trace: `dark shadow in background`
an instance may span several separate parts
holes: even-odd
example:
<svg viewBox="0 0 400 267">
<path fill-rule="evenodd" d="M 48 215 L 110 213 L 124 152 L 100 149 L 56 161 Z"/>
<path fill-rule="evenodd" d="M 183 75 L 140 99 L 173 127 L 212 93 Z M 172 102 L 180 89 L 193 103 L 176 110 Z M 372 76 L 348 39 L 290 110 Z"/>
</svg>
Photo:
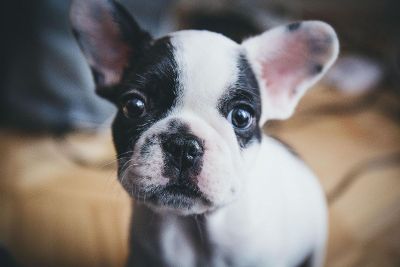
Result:
<svg viewBox="0 0 400 267">
<path fill-rule="evenodd" d="M 13 0 L 0 3 L 1 36 L 0 53 L 0 127 L 17 129 L 30 133 L 44 133 L 60 134 L 75 130 L 93 129 L 108 125 L 112 118 L 114 110 L 112 106 L 95 95 L 91 75 L 81 53 L 70 32 L 68 17 L 70 1 L 48 0 Z M 306 19 L 320 19 L 331 23 L 338 31 L 341 41 L 343 54 L 355 52 L 365 54 L 378 60 L 384 65 L 386 84 L 400 96 L 399 82 L 400 64 L 400 0 L 325 0 L 280 1 L 272 0 L 260 1 L 256 0 L 242 1 L 216 1 L 212 3 L 224 3 L 220 9 L 212 12 L 206 9 L 198 10 L 194 7 L 178 13 L 179 7 L 185 1 L 167 0 L 140 1 L 127 0 L 123 1 L 142 27 L 149 31 L 154 35 L 163 34 L 162 29 L 168 21 L 167 16 L 173 17 L 177 22 L 171 29 L 178 28 L 205 29 L 222 33 L 237 41 L 265 30 L 266 26 L 259 23 L 251 12 L 258 9 L 293 20 Z"/>
</svg>

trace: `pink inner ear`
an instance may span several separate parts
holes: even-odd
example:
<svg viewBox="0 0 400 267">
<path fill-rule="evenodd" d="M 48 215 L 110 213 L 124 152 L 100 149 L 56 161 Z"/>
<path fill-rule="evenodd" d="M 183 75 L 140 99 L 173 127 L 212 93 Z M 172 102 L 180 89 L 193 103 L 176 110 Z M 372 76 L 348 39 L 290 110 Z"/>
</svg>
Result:
<svg viewBox="0 0 400 267">
<path fill-rule="evenodd" d="M 284 119 L 289 117 L 293 112 L 298 102 L 307 89 L 317 82 L 331 65 L 337 56 L 338 50 L 338 43 L 336 35 L 334 31 L 328 24 L 317 21 L 306 21 L 283 26 L 268 31 L 258 36 L 246 40 L 243 44 L 246 50 L 248 57 L 256 72 L 258 81 L 262 88 L 263 96 L 263 118 L 265 122 L 268 119 Z"/>
<path fill-rule="evenodd" d="M 106 86 L 116 84 L 120 79 L 124 69 L 128 65 L 129 56 L 132 52 L 130 46 L 123 38 L 119 24 L 113 16 L 113 12 L 114 8 L 111 2 L 104 0 L 76 0 L 71 11 L 71 19 L 74 28 L 79 34 L 79 39 L 81 46 L 88 61 L 92 68 L 100 75 L 101 79 L 97 82 L 102 86 Z"/>
<path fill-rule="evenodd" d="M 122 73 L 124 68 L 127 67 L 129 56 L 132 52 L 130 47 L 122 39 L 122 34 L 120 31 L 118 26 L 111 15 L 104 11 L 101 14 L 101 21 L 97 21 L 96 23 L 91 22 L 87 25 L 90 27 L 92 35 L 95 40 L 93 40 L 93 45 L 98 47 L 96 49 L 97 55 L 95 55 L 96 65 L 103 69 L 105 84 L 113 84 L 118 82 Z"/>
<path fill-rule="evenodd" d="M 307 62 L 309 59 L 309 54 L 307 45 L 300 33 L 291 33 L 276 44 L 279 48 L 264 60 L 261 64 L 262 73 L 262 78 L 266 83 L 270 97 L 278 97 L 283 94 L 289 97 L 293 96 L 296 92 L 296 88 L 301 82 L 307 78 Z"/>
</svg>

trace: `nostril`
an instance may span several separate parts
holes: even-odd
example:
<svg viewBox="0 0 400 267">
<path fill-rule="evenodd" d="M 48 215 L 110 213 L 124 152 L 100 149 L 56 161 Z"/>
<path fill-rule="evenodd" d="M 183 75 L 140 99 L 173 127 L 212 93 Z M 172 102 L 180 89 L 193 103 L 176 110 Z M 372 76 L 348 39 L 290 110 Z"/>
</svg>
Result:
<svg viewBox="0 0 400 267">
<path fill-rule="evenodd" d="M 200 143 L 196 140 L 189 140 L 186 145 L 185 158 L 187 161 L 191 162 L 195 160 L 196 158 L 200 157 L 203 153 L 203 149 Z"/>
</svg>

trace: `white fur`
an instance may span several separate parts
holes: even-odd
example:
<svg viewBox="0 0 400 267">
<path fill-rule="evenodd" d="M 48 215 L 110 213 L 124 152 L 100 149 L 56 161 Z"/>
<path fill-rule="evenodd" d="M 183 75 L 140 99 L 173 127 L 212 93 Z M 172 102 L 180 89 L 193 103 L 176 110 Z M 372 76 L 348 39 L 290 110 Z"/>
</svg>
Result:
<svg viewBox="0 0 400 267">
<path fill-rule="evenodd" d="M 173 217 L 168 217 L 165 222 L 163 222 L 161 241 L 162 250 L 164 255 L 162 255 L 165 259 L 169 266 L 195 266 L 196 260 L 196 256 L 197 252 L 193 247 L 189 245 L 190 241 L 184 228 L 180 221 Z M 179 252 L 179 255 L 176 253 Z"/>
<path fill-rule="evenodd" d="M 202 171 L 198 178 L 198 186 L 217 207 L 228 203 L 240 188 L 240 178 L 242 163 L 237 142 L 231 126 L 223 116 L 217 111 L 218 101 L 225 92 L 236 82 L 238 73 L 237 61 L 241 48 L 238 44 L 222 35 L 206 31 L 182 31 L 171 34 L 171 41 L 175 48 L 175 59 L 179 67 L 179 79 L 183 94 L 174 114 L 183 114 L 179 117 L 190 125 L 191 131 L 205 141 L 205 152 Z"/>
<path fill-rule="evenodd" d="M 302 162 L 294 157 L 286 148 L 271 138 L 264 136 L 258 158 L 250 172 L 245 178 L 246 182 L 243 194 L 234 203 L 219 211 L 209 217 L 210 222 L 211 236 L 216 243 L 226 247 L 226 251 L 241 251 L 238 260 L 254 260 L 259 259 L 257 266 L 293 266 L 302 260 L 308 253 L 316 253 L 315 257 L 320 262 L 314 266 L 320 266 L 323 255 L 323 250 L 327 233 L 327 216 L 324 195 L 316 178 Z"/>
<path fill-rule="evenodd" d="M 180 104 L 182 109 L 187 109 L 194 110 L 198 113 L 203 113 L 206 117 L 211 110 L 216 111 L 217 102 L 221 95 L 236 81 L 238 72 L 237 66 L 237 60 L 241 47 L 236 43 L 222 35 L 213 32 L 189 30 L 185 31 L 176 32 L 170 35 L 172 37 L 171 41 L 175 49 L 175 56 L 179 69 L 179 80 L 184 93 Z"/>
<path fill-rule="evenodd" d="M 327 235 L 327 214 L 325 198 L 317 179 L 301 160 L 294 157 L 283 145 L 265 135 L 251 170 L 242 178 L 246 181 L 243 190 L 237 199 L 228 205 L 206 216 L 203 236 L 211 239 L 213 253 L 212 260 L 212 266 L 225 267 L 229 266 L 225 259 L 229 259 L 236 266 L 257 266 L 292 267 L 302 261 L 306 256 L 313 255 L 312 267 L 322 266 L 325 252 L 325 246 Z M 164 253 L 163 258 L 170 266 L 195 266 L 190 264 L 195 262 L 198 252 L 196 246 L 192 243 L 184 225 L 179 217 L 173 217 L 165 216 L 161 226 L 161 238 Z"/>
</svg>

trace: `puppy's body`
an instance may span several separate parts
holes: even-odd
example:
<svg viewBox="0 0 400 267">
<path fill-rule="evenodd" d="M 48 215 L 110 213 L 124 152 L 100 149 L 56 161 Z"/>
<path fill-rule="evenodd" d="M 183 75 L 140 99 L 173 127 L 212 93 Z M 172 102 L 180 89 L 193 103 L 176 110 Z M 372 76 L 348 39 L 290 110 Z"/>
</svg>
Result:
<svg viewBox="0 0 400 267">
<path fill-rule="evenodd" d="M 264 136 L 257 158 L 252 169 L 244 178 L 247 182 L 240 198 L 224 208 L 208 214 L 184 217 L 166 212 L 161 214 L 153 211 L 141 203 L 134 203 L 134 214 L 132 219 L 131 238 L 132 250 L 128 266 L 291 266 L 299 266 L 309 259 L 310 266 L 320 266 L 323 260 L 327 229 L 326 219 L 327 217 L 324 196 L 316 179 L 303 162 L 290 153 L 284 146 L 274 139 Z"/>
<path fill-rule="evenodd" d="M 271 266 L 296 267 L 309 258 L 313 267 L 322 265 L 327 227 L 324 197 L 316 179 L 303 163 L 278 142 L 262 134 L 262 126 L 268 119 L 284 119 L 290 116 L 300 98 L 326 71 L 337 57 L 338 43 L 335 33 L 329 25 L 315 21 L 296 23 L 276 28 L 238 44 L 219 34 L 206 31 L 182 31 L 173 33 L 155 41 L 137 25 L 121 6 L 111 0 L 78 0 L 73 3 L 71 14 L 75 34 L 94 74 L 98 93 L 112 102 L 119 108 L 113 124 L 113 136 L 118 158 L 118 177 L 123 187 L 135 200 L 132 222 L 130 266 Z"/>
</svg>

